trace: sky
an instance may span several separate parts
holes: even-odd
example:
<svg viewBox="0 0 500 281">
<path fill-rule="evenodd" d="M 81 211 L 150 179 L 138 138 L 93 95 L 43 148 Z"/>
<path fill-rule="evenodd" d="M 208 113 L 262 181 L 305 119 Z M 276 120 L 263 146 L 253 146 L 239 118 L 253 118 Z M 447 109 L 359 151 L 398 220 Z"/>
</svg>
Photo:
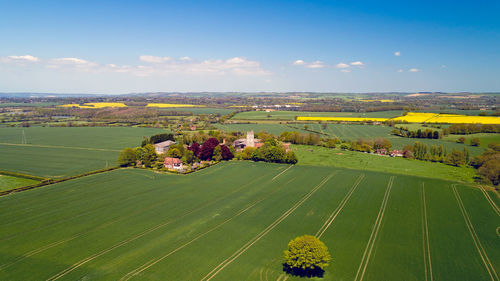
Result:
<svg viewBox="0 0 500 281">
<path fill-rule="evenodd" d="M 500 1 L 272 1 L 214 1 L 210 0 L 194 1 L 72 1 L 0 1 L 0 92 L 90 93 L 101 94 L 116 94 L 146 92 L 181 92 L 204 91 L 218 92 L 245 91 L 292 92 L 297 91 L 332 92 L 415 92 L 419 91 L 472 92 L 500 92 Z"/>
</svg>

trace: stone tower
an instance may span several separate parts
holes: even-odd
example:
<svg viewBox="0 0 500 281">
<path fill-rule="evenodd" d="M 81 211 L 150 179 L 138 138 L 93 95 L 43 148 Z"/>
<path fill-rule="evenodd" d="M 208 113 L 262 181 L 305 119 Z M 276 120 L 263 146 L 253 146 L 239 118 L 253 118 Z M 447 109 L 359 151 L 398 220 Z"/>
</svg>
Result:
<svg viewBox="0 0 500 281">
<path fill-rule="evenodd" d="M 254 133 L 253 130 L 248 132 L 247 131 L 246 140 L 246 146 L 249 147 L 255 147 L 254 137 Z"/>
</svg>

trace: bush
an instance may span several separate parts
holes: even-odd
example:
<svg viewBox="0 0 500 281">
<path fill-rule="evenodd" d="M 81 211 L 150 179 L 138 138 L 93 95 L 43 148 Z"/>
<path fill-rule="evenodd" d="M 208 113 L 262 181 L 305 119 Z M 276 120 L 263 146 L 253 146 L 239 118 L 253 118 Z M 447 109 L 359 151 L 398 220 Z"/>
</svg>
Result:
<svg viewBox="0 0 500 281">
<path fill-rule="evenodd" d="M 306 235 L 297 237 L 289 242 L 288 249 L 284 253 L 284 257 L 283 270 L 288 273 L 296 276 L 305 277 L 322 277 L 324 273 L 324 269 L 327 267 L 331 257 L 325 244 L 315 237 L 310 235 Z"/>
<path fill-rule="evenodd" d="M 479 146 L 481 142 L 482 141 L 478 138 L 472 138 L 470 141 L 470 145 L 473 146 Z"/>
<path fill-rule="evenodd" d="M 117 161 L 120 166 L 127 166 L 135 164 L 137 160 L 137 157 L 135 152 L 134 149 L 130 148 L 125 148 L 125 149 L 121 151 L 118 157 L 118 159 Z"/>
</svg>

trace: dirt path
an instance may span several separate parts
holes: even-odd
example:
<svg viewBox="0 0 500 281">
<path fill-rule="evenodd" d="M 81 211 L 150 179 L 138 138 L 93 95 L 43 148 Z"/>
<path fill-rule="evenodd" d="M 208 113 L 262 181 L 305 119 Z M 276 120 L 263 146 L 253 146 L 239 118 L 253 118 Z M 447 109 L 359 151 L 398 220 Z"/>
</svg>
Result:
<svg viewBox="0 0 500 281">
<path fill-rule="evenodd" d="M 317 238 L 321 238 L 322 236 L 325 232 L 330 226 L 342 210 L 350 198 L 353 193 L 361 182 L 365 175 L 366 174 L 361 174 L 357 179 L 351 188 L 342 200 L 335 210 L 334 210 L 315 235 Z"/>
<path fill-rule="evenodd" d="M 421 203 L 422 225 L 422 242 L 424 261 L 424 265 L 425 281 L 433 281 L 433 277 L 431 257 L 430 253 L 429 234 L 428 226 L 427 211 L 425 193 L 425 187 L 422 181 L 421 188 Z"/>
<path fill-rule="evenodd" d="M 391 176 L 384 195 L 375 224 L 366 247 L 359 267 L 355 277 L 354 281 L 362 281 L 365 275 L 366 269 L 369 263 L 374 246 L 376 242 L 377 236 L 381 227 L 387 204 L 392 187 L 395 176 Z"/>
<path fill-rule="evenodd" d="M 458 191 L 456 188 L 456 184 L 452 184 L 452 189 L 463 217 L 466 225 L 473 240 L 475 246 L 492 281 L 498 281 L 499 279 L 498 275 L 485 250 L 481 243 L 476 231 L 472 223 L 465 207 Z"/>
</svg>

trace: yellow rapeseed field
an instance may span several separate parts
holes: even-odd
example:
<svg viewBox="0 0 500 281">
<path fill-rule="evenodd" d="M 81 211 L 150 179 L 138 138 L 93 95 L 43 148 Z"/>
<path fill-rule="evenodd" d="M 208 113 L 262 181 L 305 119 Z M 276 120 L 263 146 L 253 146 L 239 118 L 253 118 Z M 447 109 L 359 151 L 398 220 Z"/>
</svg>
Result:
<svg viewBox="0 0 500 281">
<path fill-rule="evenodd" d="M 69 107 L 88 108 L 96 108 L 115 107 L 126 107 L 128 106 L 123 103 L 111 102 L 100 102 L 96 103 L 84 103 L 83 105 L 77 104 L 69 104 L 59 105 L 62 107 Z"/>
<path fill-rule="evenodd" d="M 484 116 L 470 116 L 454 114 L 423 113 L 417 112 L 408 112 L 407 115 L 390 119 L 388 118 L 373 118 L 365 117 L 361 118 L 353 117 L 313 117 L 301 116 L 297 117 L 297 120 L 302 121 L 335 121 L 358 122 L 364 122 L 368 121 L 383 122 L 389 120 L 412 123 L 436 123 L 459 124 L 463 124 L 467 123 L 470 124 L 474 123 L 485 124 L 500 124 L 500 117 Z"/>
<path fill-rule="evenodd" d="M 394 100 L 388 99 L 381 99 L 379 100 L 359 100 L 362 102 L 379 102 L 386 103 L 390 103 L 394 102 Z"/>
<path fill-rule="evenodd" d="M 337 121 L 358 122 L 363 122 L 370 121 L 383 122 L 388 120 L 388 118 L 379 118 L 359 117 L 313 117 L 303 116 L 299 116 L 298 115 L 297 120 L 302 121 Z"/>
<path fill-rule="evenodd" d="M 147 107 L 152 107 L 167 108 L 184 107 L 204 107 L 203 105 L 199 105 L 185 104 L 176 104 L 158 103 L 151 103 L 147 104 Z"/>
</svg>

